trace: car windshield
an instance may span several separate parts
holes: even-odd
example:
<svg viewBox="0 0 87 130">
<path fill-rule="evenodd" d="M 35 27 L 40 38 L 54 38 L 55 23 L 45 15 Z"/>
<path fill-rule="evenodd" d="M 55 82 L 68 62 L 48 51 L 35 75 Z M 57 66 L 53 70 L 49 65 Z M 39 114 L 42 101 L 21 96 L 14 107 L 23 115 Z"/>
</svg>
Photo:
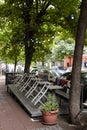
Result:
<svg viewBox="0 0 87 130">
<path fill-rule="evenodd" d="M 87 73 L 82 73 L 81 77 L 83 78 L 87 78 Z"/>
<path fill-rule="evenodd" d="M 81 83 L 87 85 L 87 72 L 81 72 Z M 71 80 L 71 72 L 66 72 L 68 73 L 63 74 L 61 77 L 65 79 Z"/>
<path fill-rule="evenodd" d="M 85 84 L 86 86 L 87 84 L 87 72 L 85 72 L 81 74 L 81 83 Z"/>
</svg>

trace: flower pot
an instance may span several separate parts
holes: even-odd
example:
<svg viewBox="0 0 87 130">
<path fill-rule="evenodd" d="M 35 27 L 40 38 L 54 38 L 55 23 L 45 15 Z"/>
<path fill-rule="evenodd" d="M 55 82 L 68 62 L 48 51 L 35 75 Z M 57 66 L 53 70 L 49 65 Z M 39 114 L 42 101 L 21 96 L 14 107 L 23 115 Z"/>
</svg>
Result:
<svg viewBox="0 0 87 130">
<path fill-rule="evenodd" d="M 51 112 L 47 111 L 42 111 L 42 115 L 43 123 L 46 124 L 56 124 L 57 122 L 58 110 L 54 111 L 49 111 Z"/>
</svg>

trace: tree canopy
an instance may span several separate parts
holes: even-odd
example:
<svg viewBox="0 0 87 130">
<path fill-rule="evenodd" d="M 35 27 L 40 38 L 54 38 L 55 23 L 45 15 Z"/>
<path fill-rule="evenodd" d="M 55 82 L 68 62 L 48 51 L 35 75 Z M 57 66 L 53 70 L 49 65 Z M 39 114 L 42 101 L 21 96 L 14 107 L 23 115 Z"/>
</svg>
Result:
<svg viewBox="0 0 87 130">
<path fill-rule="evenodd" d="M 25 70 L 27 73 L 33 57 L 34 60 L 36 55 L 33 55 L 33 53 L 39 50 L 40 47 L 40 53 L 42 56 L 43 58 L 43 51 L 45 56 L 48 53 L 48 51 L 46 48 L 47 45 L 49 48 L 48 44 L 52 44 L 52 40 L 51 40 L 55 33 L 57 33 L 58 29 L 57 31 L 56 27 L 60 26 L 64 29 L 68 30 L 70 34 L 75 34 L 76 27 L 79 13 L 79 9 L 78 8 L 80 4 L 80 1 L 76 0 L 71 1 L 73 0 L 68 1 L 68 0 L 63 1 L 57 0 L 21 0 L 14 0 L 16 1 L 10 0 L 5 0 L 5 2 L 0 4 L 0 14 L 1 20 L 0 18 L 1 24 L 1 26 L 4 30 L 5 24 L 7 22 L 10 29 L 11 33 L 10 31 L 8 34 L 10 37 L 9 42 L 13 44 L 24 44 L 25 48 Z M 72 20 L 71 15 L 74 15 L 75 18 Z M 44 43 L 44 48 L 43 45 L 43 41 Z M 49 52 L 50 54 L 50 49 Z M 42 51 L 42 55 L 41 53 Z"/>
</svg>

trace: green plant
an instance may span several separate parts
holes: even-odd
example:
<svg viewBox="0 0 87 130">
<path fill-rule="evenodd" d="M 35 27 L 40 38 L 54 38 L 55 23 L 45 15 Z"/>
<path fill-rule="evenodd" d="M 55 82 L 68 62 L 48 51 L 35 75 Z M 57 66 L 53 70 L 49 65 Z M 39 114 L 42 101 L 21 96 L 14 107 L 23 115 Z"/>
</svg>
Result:
<svg viewBox="0 0 87 130">
<path fill-rule="evenodd" d="M 47 100 L 44 105 L 40 107 L 40 110 L 43 111 L 53 111 L 57 110 L 59 106 L 58 101 L 55 95 L 54 94 L 48 93 L 47 98 Z"/>
</svg>

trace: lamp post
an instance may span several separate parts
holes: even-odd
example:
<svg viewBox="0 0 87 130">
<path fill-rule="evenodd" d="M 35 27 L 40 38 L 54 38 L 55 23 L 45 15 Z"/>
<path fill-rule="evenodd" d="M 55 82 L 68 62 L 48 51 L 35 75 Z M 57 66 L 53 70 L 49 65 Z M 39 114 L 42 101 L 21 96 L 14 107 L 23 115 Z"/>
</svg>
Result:
<svg viewBox="0 0 87 130">
<path fill-rule="evenodd" d="M 74 14 L 71 14 L 70 17 L 71 20 L 75 19 L 74 18 Z"/>
</svg>

